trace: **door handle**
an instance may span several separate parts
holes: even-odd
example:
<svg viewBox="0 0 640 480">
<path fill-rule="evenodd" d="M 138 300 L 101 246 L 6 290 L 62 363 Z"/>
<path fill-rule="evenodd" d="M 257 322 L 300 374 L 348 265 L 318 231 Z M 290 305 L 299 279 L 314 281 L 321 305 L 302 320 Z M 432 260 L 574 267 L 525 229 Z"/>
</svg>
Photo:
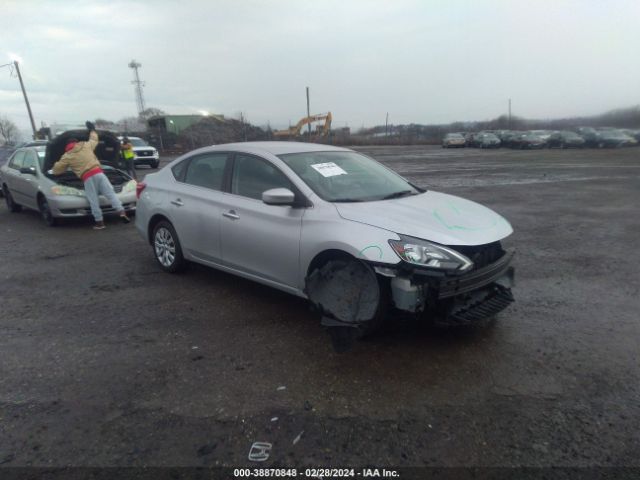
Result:
<svg viewBox="0 0 640 480">
<path fill-rule="evenodd" d="M 223 217 L 224 216 L 233 220 L 236 220 L 240 218 L 236 213 L 234 210 L 230 210 L 230 211 L 223 213 Z"/>
<path fill-rule="evenodd" d="M 179 207 L 185 205 L 179 197 L 178 199 L 174 200 L 173 199 L 170 203 Z"/>
</svg>

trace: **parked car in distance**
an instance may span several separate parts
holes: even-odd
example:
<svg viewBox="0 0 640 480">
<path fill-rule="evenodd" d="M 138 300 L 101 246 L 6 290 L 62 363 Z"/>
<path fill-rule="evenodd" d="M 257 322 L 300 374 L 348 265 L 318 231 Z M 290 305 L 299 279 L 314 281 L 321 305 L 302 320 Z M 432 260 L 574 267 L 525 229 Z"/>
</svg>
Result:
<svg viewBox="0 0 640 480">
<path fill-rule="evenodd" d="M 486 132 L 480 132 L 475 134 L 472 142 L 472 146 L 480 148 L 499 148 L 501 144 L 500 140 L 497 136 L 492 133 Z"/>
<path fill-rule="evenodd" d="M 549 138 L 554 132 L 551 130 L 532 130 L 528 132 L 537 136 L 546 142 Z"/>
<path fill-rule="evenodd" d="M 611 147 L 616 148 L 620 147 L 633 146 L 637 145 L 637 140 L 621 131 L 616 129 L 605 129 L 598 131 L 598 148 L 604 148 Z"/>
<path fill-rule="evenodd" d="M 379 325 L 390 305 L 446 325 L 474 323 L 498 313 L 511 302 L 512 254 L 503 249 L 500 242 L 512 233 L 511 225 L 501 216 L 482 205 L 458 197 L 419 188 L 366 155 L 344 148 L 297 142 L 247 142 L 206 147 L 181 156 L 157 172 L 148 175 L 138 189 L 139 198 L 135 224 L 142 237 L 147 241 L 160 268 L 167 272 L 179 271 L 190 261 L 220 269 L 308 299 L 322 315 L 322 323 L 334 331 L 367 332 Z"/>
<path fill-rule="evenodd" d="M 464 136 L 460 133 L 449 133 L 444 136 L 442 143 L 442 147 L 445 148 L 458 147 L 456 148 L 465 147 L 466 143 Z"/>
<path fill-rule="evenodd" d="M 585 142 L 585 146 L 591 147 L 595 147 L 599 146 L 599 132 L 595 128 L 591 127 L 577 127 L 574 131 L 578 134 L 583 138 Z"/>
<path fill-rule="evenodd" d="M 464 132 L 465 144 L 465 145 L 469 147 L 472 146 L 474 139 L 475 135 L 477 135 L 477 133 L 470 132 L 466 132 L 465 134 Z"/>
<path fill-rule="evenodd" d="M 41 146 L 19 148 L 11 156 L 5 165 L 0 168 L 0 180 L 7 207 L 12 213 L 20 212 L 23 207 L 39 211 L 45 222 L 50 226 L 57 224 L 59 219 L 90 216 L 91 212 L 89 204 L 84 192 L 84 184 L 71 170 L 57 177 L 46 173 L 60 157 L 67 139 L 73 137 L 85 141 L 89 133 L 80 131 L 66 132 L 59 140 L 54 139 L 47 147 Z M 111 158 L 105 154 L 116 149 L 108 144 L 118 144 L 113 134 L 111 140 L 102 138 L 101 143 L 96 150 L 101 161 L 104 173 L 112 184 L 117 195 L 127 212 L 134 212 L 136 203 L 136 181 L 123 172 L 109 166 Z M 100 196 L 101 208 L 105 214 L 116 213 L 105 197 Z"/>
<path fill-rule="evenodd" d="M 547 141 L 547 146 L 550 148 L 556 147 L 563 148 L 581 148 L 585 146 L 585 140 L 581 136 L 574 132 L 568 131 L 558 131 L 552 133 L 549 137 Z"/>
<path fill-rule="evenodd" d="M 133 147 L 133 151 L 135 155 L 134 160 L 134 166 L 143 165 L 147 165 L 152 168 L 158 168 L 159 164 L 159 154 L 156 148 L 150 145 L 144 140 L 138 137 L 133 137 L 129 136 L 128 138 Z M 122 143 L 124 136 L 119 136 L 118 138 Z"/>
<path fill-rule="evenodd" d="M 544 140 L 537 135 L 530 132 L 524 132 L 517 135 L 511 140 L 510 145 L 513 148 L 525 149 L 529 149 L 544 148 L 546 144 Z"/>
<path fill-rule="evenodd" d="M 501 141 L 501 146 L 506 147 L 510 147 L 514 146 L 512 144 L 515 138 L 517 138 L 522 132 L 518 131 L 508 130 L 501 132 L 501 133 L 499 137 Z"/>
<path fill-rule="evenodd" d="M 621 130 L 623 133 L 633 138 L 637 141 L 640 142 L 640 130 L 626 129 Z"/>
</svg>

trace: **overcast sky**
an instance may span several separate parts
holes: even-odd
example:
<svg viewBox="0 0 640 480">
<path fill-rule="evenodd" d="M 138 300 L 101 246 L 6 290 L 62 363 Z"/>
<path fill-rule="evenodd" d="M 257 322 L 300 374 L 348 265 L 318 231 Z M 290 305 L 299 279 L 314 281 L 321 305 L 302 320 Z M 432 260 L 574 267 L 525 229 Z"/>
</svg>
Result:
<svg viewBox="0 0 640 480">
<path fill-rule="evenodd" d="M 68 1 L 0 0 L 0 64 L 9 62 L 11 53 L 18 56 L 36 123 L 78 122 L 99 117 L 114 120 L 137 114 L 131 69 L 126 66 L 133 59 L 140 61 L 146 104 L 176 114 L 197 113 L 200 109 L 235 117 L 242 111 L 251 123 L 285 126 L 306 114 L 305 86 L 311 87 L 311 113 L 333 112 L 335 125 L 357 127 L 383 124 L 388 111 L 390 123 L 443 123 L 452 121 L 490 119 L 507 112 L 507 98 L 513 98 L 513 114 L 530 118 L 549 118 L 600 113 L 612 109 L 640 104 L 640 0 L 525 1 L 379 0 L 294 0 Z M 11 118 L 22 130 L 30 126 L 18 81 L 6 66 L 0 70 L 0 114 Z"/>
</svg>

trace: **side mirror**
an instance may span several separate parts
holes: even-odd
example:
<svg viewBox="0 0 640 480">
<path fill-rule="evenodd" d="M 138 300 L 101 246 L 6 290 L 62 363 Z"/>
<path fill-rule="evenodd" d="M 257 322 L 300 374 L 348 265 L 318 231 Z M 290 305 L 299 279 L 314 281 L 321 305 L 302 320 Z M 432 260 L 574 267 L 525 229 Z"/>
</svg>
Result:
<svg viewBox="0 0 640 480">
<path fill-rule="evenodd" d="M 36 171 L 35 167 L 22 167 L 24 168 L 20 168 L 20 173 L 25 174 L 29 174 L 36 175 Z"/>
<path fill-rule="evenodd" d="M 262 193 L 262 199 L 265 204 L 272 205 L 291 205 L 294 203 L 295 197 L 294 193 L 290 190 L 286 188 L 274 188 L 266 191 Z"/>
</svg>

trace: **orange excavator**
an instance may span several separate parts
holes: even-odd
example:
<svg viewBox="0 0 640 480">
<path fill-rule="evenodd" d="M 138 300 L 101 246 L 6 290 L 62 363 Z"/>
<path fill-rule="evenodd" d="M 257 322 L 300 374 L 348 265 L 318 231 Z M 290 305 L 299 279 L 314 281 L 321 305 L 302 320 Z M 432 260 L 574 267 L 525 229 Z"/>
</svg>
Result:
<svg viewBox="0 0 640 480">
<path fill-rule="evenodd" d="M 295 126 L 285 130 L 274 131 L 273 136 L 278 139 L 293 138 L 300 137 L 303 127 L 308 124 L 324 120 L 324 125 L 317 125 L 315 131 L 315 135 L 319 137 L 323 137 L 328 135 L 330 131 L 332 119 L 331 111 L 326 113 L 313 115 L 301 119 Z"/>
</svg>

